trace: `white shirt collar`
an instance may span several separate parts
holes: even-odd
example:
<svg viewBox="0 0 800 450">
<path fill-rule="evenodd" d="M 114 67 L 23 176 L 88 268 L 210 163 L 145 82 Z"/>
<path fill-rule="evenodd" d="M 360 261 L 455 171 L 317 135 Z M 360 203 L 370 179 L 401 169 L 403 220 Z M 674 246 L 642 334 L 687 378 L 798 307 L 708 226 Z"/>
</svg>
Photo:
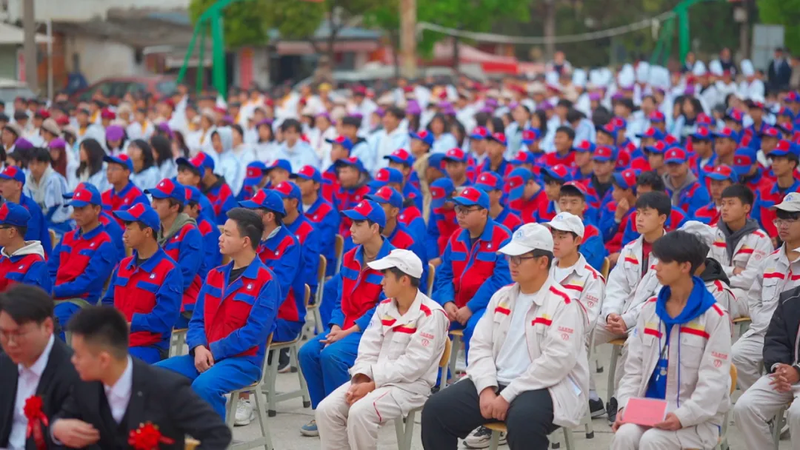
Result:
<svg viewBox="0 0 800 450">
<path fill-rule="evenodd" d="M 28 370 L 35 374 L 39 378 L 40 378 L 48 363 L 50 354 L 54 344 L 54 335 L 51 335 L 47 345 L 42 353 L 36 361 L 31 367 L 26 369 L 22 364 L 18 364 L 18 372 L 20 375 L 23 371 Z"/>
<path fill-rule="evenodd" d="M 132 360 L 130 356 L 128 356 L 126 369 L 121 376 L 113 386 L 104 385 L 104 389 L 108 399 L 115 398 L 126 399 L 130 397 L 132 389 Z"/>
</svg>

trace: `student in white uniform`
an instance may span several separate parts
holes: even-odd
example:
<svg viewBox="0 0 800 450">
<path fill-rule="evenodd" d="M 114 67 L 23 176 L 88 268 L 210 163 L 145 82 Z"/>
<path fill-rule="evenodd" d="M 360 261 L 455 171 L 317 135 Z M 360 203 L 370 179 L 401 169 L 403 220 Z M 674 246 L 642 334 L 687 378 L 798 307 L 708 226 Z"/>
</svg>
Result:
<svg viewBox="0 0 800 450">
<path fill-rule="evenodd" d="M 377 448 L 379 427 L 388 421 L 401 419 L 411 410 L 423 405 L 436 382 L 439 362 L 445 349 L 449 321 L 442 307 L 419 290 L 423 268 L 421 260 L 410 250 L 396 249 L 382 259 L 367 263 L 371 269 L 383 271 L 383 291 L 387 298 L 379 304 L 362 338 L 354 365 L 350 370 L 352 379 L 334 391 L 320 403 L 316 410 L 316 421 L 323 450 L 355 449 L 364 450 Z"/>
</svg>

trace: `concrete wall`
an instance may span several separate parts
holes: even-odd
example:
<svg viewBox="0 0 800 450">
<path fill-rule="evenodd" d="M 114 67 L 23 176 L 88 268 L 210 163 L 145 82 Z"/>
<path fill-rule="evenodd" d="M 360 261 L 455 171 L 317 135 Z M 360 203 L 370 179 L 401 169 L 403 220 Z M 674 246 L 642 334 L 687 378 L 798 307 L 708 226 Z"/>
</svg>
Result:
<svg viewBox="0 0 800 450">
<path fill-rule="evenodd" d="M 107 11 L 112 8 L 151 8 L 166 9 L 187 8 L 191 0 L 34 0 L 36 20 L 40 22 L 48 20 L 65 21 L 86 21 L 96 17 L 105 19 Z M 23 9 L 23 0 L 8 0 L 8 21 L 13 22 L 21 20 Z"/>
<path fill-rule="evenodd" d="M 135 50 L 126 45 L 113 41 L 87 37 L 77 37 L 73 36 L 65 38 L 65 60 L 68 72 L 73 70 L 73 55 L 78 53 L 80 69 L 90 84 L 103 78 L 117 76 L 133 76 L 147 73 L 143 67 L 135 62 Z"/>
</svg>

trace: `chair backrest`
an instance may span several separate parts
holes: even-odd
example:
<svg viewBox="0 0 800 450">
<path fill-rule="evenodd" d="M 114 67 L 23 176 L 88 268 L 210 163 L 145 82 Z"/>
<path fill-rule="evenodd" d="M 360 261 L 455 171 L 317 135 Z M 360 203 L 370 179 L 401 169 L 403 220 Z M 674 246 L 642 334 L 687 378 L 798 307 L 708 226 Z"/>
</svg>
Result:
<svg viewBox="0 0 800 450">
<path fill-rule="evenodd" d="M 52 248 L 55 248 L 57 245 L 57 236 L 54 230 L 50 229 L 48 230 L 51 241 Z"/>
<path fill-rule="evenodd" d="M 319 264 L 317 278 L 321 285 L 323 281 L 324 283 L 324 279 L 326 272 L 327 274 L 327 260 L 325 256 L 323 255 L 319 255 Z"/>
<path fill-rule="evenodd" d="M 732 363 L 731 362 L 730 369 L 730 373 L 731 383 L 730 394 L 732 395 L 736 389 L 737 384 L 738 372 L 736 366 Z"/>
<path fill-rule="evenodd" d="M 309 285 L 308 284 L 304 284 L 304 302 L 305 308 L 308 308 L 311 295 L 311 290 Z"/>
<path fill-rule="evenodd" d="M 133 248 L 131 247 L 127 247 L 126 245 L 125 250 L 126 257 L 131 257 L 133 252 Z"/>
<path fill-rule="evenodd" d="M 430 296 L 432 295 L 432 290 L 436 269 L 436 268 L 433 264 L 429 263 L 428 264 L 428 268 L 427 291 L 427 295 Z"/>
<path fill-rule="evenodd" d="M 344 239 L 342 235 L 338 234 L 336 234 L 335 239 L 335 256 L 339 259 L 341 258 L 343 254 L 344 244 Z"/>
<path fill-rule="evenodd" d="M 442 368 L 446 367 L 449 363 L 450 358 L 452 349 L 452 343 L 450 339 L 446 337 L 445 348 L 441 358 L 439 362 L 439 367 Z"/>
<path fill-rule="evenodd" d="M 606 257 L 604 260 L 601 270 L 601 274 L 606 281 L 608 280 L 608 276 L 610 271 L 610 259 Z"/>
</svg>

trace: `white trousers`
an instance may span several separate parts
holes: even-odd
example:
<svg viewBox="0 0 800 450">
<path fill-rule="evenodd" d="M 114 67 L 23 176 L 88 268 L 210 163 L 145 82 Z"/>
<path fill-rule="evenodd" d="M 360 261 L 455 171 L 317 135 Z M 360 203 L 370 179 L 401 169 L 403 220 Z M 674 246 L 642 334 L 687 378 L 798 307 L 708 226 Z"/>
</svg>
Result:
<svg viewBox="0 0 800 450">
<path fill-rule="evenodd" d="M 316 410 L 316 421 L 320 436 L 321 450 L 368 450 L 377 449 L 378 441 L 378 431 L 381 425 L 388 421 L 406 416 L 410 410 L 420 407 L 426 402 L 427 396 L 411 393 L 396 387 L 381 387 L 368 394 L 351 406 L 346 403 L 345 395 L 352 383 L 348 382 L 335 390 L 319 404 Z"/>
<path fill-rule="evenodd" d="M 794 385 L 795 391 L 783 393 L 775 391 L 770 384 L 771 378 L 768 374 L 757 380 L 737 401 L 733 410 L 735 422 L 742 432 L 741 434 L 746 443 L 745 449 L 770 449 L 773 444 L 769 426 L 767 422 L 773 419 L 780 409 L 788 406 L 797 395 L 798 385 Z M 800 448 L 800 402 L 794 401 L 787 411 L 786 416 L 792 440 L 792 448 L 796 449 Z"/>
<path fill-rule="evenodd" d="M 732 362 L 737 367 L 738 377 L 737 385 L 744 391 L 758 381 L 762 374 L 764 335 L 760 333 L 757 334 L 749 330 L 744 335 L 737 340 L 731 348 Z"/>
<path fill-rule="evenodd" d="M 699 425 L 685 428 L 675 431 L 668 431 L 651 428 L 647 428 L 633 424 L 625 424 L 620 427 L 614 436 L 610 448 L 612 450 L 678 450 L 690 448 L 701 449 L 713 449 L 717 442 L 719 435 L 718 426 L 708 423 L 703 423 Z"/>
</svg>

